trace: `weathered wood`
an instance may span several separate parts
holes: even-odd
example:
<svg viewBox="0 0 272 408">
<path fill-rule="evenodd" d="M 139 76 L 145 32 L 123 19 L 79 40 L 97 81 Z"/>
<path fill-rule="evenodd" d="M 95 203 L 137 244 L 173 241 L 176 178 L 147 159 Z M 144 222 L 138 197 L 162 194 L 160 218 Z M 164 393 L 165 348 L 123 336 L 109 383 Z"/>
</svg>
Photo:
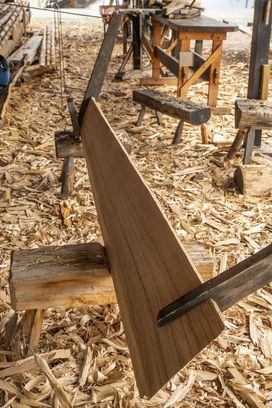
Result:
<svg viewBox="0 0 272 408">
<path fill-rule="evenodd" d="M 76 139 L 72 131 L 59 131 L 55 133 L 55 144 L 56 154 L 57 158 L 67 158 L 71 157 L 76 158 L 84 158 L 84 153 L 83 148 L 80 140 Z M 128 153 L 131 154 L 132 150 L 132 143 L 124 138 L 120 137 L 119 139 Z"/>
<path fill-rule="evenodd" d="M 26 65 L 31 65 L 34 60 L 34 59 L 41 44 L 43 37 L 42 35 L 34 35 L 29 39 L 17 50 L 9 57 L 9 59 L 13 64 L 17 64 L 22 62 L 24 60 Z"/>
<path fill-rule="evenodd" d="M 79 140 L 75 139 L 74 133 L 71 131 L 60 131 L 55 133 L 55 144 L 56 154 L 57 158 L 67 158 L 69 157 L 80 158 L 84 157 L 84 154 L 81 142 Z"/>
<path fill-rule="evenodd" d="M 98 98 L 102 88 L 105 77 L 107 72 L 115 42 L 121 21 L 122 17 L 119 13 L 113 13 L 109 26 L 104 38 L 92 72 L 91 77 L 84 96 L 80 109 L 78 117 L 80 125 L 81 125 L 86 110 L 89 102 L 92 97 Z"/>
<path fill-rule="evenodd" d="M 255 129 L 254 127 L 250 127 L 248 130 L 246 138 L 245 149 L 244 153 L 243 164 L 249 164 L 252 156 L 254 146 L 255 134 Z"/>
<path fill-rule="evenodd" d="M 271 244 L 250 257 L 210 280 L 195 288 L 190 292 L 177 299 L 170 304 L 164 306 L 159 312 L 157 321 L 160 326 L 171 324 L 189 312 L 210 299 L 216 302 L 221 311 L 225 311 L 241 300 L 246 296 L 266 285 L 272 281 L 272 271 L 271 267 L 272 255 L 272 244 Z"/>
<path fill-rule="evenodd" d="M 261 197 L 270 195 L 272 191 L 272 165 L 267 164 L 265 165 L 252 165 L 240 165 L 235 171 L 234 176 L 234 180 L 237 185 L 239 189 L 244 195 L 253 196 L 257 196 Z"/>
<path fill-rule="evenodd" d="M 194 125 L 199 125 L 205 123 L 209 120 L 211 115 L 211 111 L 210 107 L 204 105 L 200 105 L 190 101 L 183 101 L 160 92 L 146 89 L 147 90 L 133 90 L 133 101 L 139 103 L 143 106 L 147 106 L 160 112 L 179 119 Z"/>
<path fill-rule="evenodd" d="M 161 47 L 157 46 L 155 46 L 154 49 L 154 53 L 155 55 L 166 68 L 176 76 L 178 76 L 179 72 L 179 63 L 177 59 L 172 56 L 167 54 Z"/>
<path fill-rule="evenodd" d="M 197 273 L 174 232 L 146 185 L 115 136 L 111 128 L 93 99 L 88 106 L 81 130 L 81 135 L 100 224 L 104 238 L 111 272 L 122 317 L 140 395 L 152 396 L 182 367 L 186 364 L 213 339 L 221 332 L 224 326 L 220 316 L 212 302 L 205 303 L 168 327 L 159 328 L 156 323 L 156 317 L 159 309 L 178 295 L 186 293 L 201 282 Z"/>
<path fill-rule="evenodd" d="M 115 303 L 116 299 L 111 276 L 109 272 L 104 247 L 97 243 L 90 243 L 88 244 L 83 244 L 59 246 L 50 246 L 33 250 L 13 251 L 12 258 L 9 281 L 11 300 L 12 306 L 15 311 L 64 307 L 77 307 L 87 305 L 96 304 Z"/>
<path fill-rule="evenodd" d="M 133 58 L 133 69 L 138 70 L 142 69 L 142 55 L 141 38 L 142 26 L 141 13 L 136 13 L 134 16 L 133 13 L 130 17 L 132 21 L 132 44 L 133 50 L 132 54 Z"/>
<path fill-rule="evenodd" d="M 172 143 L 174 145 L 179 143 L 181 139 L 184 125 L 184 121 L 180 120 L 180 121 L 177 127 L 173 138 Z"/>
<path fill-rule="evenodd" d="M 227 157 L 228 159 L 232 159 L 235 157 L 236 153 L 242 145 L 245 137 L 247 133 L 248 129 L 239 129 L 235 138 L 229 150 Z"/>
<path fill-rule="evenodd" d="M 80 127 L 79 125 L 77 111 L 75 106 L 74 101 L 72 97 L 68 97 L 67 100 L 67 104 L 70 115 L 71 120 L 73 129 L 73 132 L 75 139 L 79 139 L 80 133 Z"/>
<path fill-rule="evenodd" d="M 256 100 L 250 99 L 238 99 L 235 103 L 235 128 L 248 128 L 252 126 L 258 129 L 272 129 L 272 103 L 267 101 Z"/>
</svg>

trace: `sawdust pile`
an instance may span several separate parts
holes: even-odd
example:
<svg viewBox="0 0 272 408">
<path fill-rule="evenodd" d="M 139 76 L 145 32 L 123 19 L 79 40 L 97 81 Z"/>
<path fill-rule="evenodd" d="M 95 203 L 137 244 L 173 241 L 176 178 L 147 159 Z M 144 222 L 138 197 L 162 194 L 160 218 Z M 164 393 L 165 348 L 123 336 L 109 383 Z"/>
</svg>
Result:
<svg viewBox="0 0 272 408">
<path fill-rule="evenodd" d="M 54 146 L 54 131 L 71 127 L 67 111 L 62 114 L 59 73 L 33 78 L 14 90 L 7 117 L 9 125 L 0 131 L 0 191 L 1 311 L 0 332 L 2 339 L 0 354 L 0 406 L 5 407 L 238 407 L 272 407 L 272 286 L 258 291 L 225 313 L 226 331 L 180 372 L 150 401 L 139 399 L 117 304 L 69 310 L 47 310 L 38 355 L 25 358 L 18 333 L 14 334 L 10 348 L 6 347 L 8 322 L 15 316 L 10 306 L 7 282 L 11 250 L 43 246 L 94 241 L 101 236 L 84 160 L 77 160 L 74 193 L 65 200 L 60 195 L 60 182 L 61 162 L 55 159 Z M 157 124 L 153 113 L 149 112 L 140 128 L 135 128 L 135 122 L 140 108 L 131 102 L 132 89 L 138 86 L 138 75 L 119 83 L 112 80 L 121 62 L 121 43 L 116 48 L 100 101 L 105 114 L 116 131 L 126 132 L 133 143 L 132 159 L 159 200 L 182 241 L 197 241 L 206 245 L 216 262 L 216 273 L 220 272 L 270 243 L 272 238 L 271 197 L 260 199 L 244 197 L 237 192 L 233 183 L 233 173 L 236 165 L 241 162 L 240 156 L 233 162 L 226 161 L 227 149 L 235 134 L 233 115 L 213 116 L 208 126 L 210 144 L 202 145 L 199 127 L 185 126 L 182 143 L 176 146 L 170 144 L 177 122 L 165 116 L 163 128 Z M 64 39 L 67 87 L 79 105 L 101 42 L 102 26 L 97 30 L 97 21 L 88 20 L 78 25 L 67 21 L 64 26 Z M 232 106 L 237 96 L 246 96 L 248 65 L 248 53 L 227 52 L 222 72 L 219 105 Z M 197 101 L 205 101 L 205 84 L 198 84 L 188 95 Z M 172 88 L 164 88 L 170 93 Z"/>
</svg>

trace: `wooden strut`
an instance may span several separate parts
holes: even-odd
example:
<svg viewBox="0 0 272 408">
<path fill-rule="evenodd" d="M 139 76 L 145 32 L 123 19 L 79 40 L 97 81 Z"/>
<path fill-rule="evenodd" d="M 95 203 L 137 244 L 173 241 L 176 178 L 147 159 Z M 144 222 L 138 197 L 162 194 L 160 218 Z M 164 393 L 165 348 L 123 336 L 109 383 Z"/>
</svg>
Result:
<svg viewBox="0 0 272 408">
<path fill-rule="evenodd" d="M 161 309 L 158 314 L 157 322 L 160 327 L 175 320 L 210 299 L 216 302 L 222 312 L 229 308 L 246 296 L 272 281 L 272 244 L 271 244 L 250 257 L 227 270 L 219 275 L 200 285 L 188 293 Z"/>
</svg>

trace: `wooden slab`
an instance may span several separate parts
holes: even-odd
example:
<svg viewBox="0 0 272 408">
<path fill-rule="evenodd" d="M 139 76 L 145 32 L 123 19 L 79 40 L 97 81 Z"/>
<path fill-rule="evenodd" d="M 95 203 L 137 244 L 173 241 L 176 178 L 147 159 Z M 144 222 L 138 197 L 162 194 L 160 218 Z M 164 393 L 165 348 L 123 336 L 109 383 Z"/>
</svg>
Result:
<svg viewBox="0 0 272 408">
<path fill-rule="evenodd" d="M 17 311 L 32 309 L 44 309 L 52 307 L 56 308 L 61 307 L 81 307 L 85 305 L 96 304 L 115 303 L 116 299 L 111 276 L 108 270 L 107 260 L 105 254 L 104 247 L 97 243 L 91 243 L 87 244 L 67 245 L 58 247 L 52 246 L 36 249 L 14 251 L 12 254 L 12 260 L 9 280 L 11 301 L 13 309 Z"/>
<path fill-rule="evenodd" d="M 271 102 L 259 100 L 249 99 L 239 99 L 235 101 L 235 124 L 236 128 L 248 128 L 252 126 L 256 129 L 271 129 L 272 125 L 272 106 Z"/>
<path fill-rule="evenodd" d="M 200 284 L 201 280 L 196 270 L 182 247 L 180 242 L 142 178 L 131 162 L 127 154 L 115 136 L 113 131 L 93 99 L 92 98 L 84 117 L 81 133 L 84 150 L 97 209 L 117 298 L 120 308 L 140 395 L 152 396 L 177 372 L 214 339 L 220 334 L 224 326 L 217 308 L 210 300 L 176 321 L 159 329 L 156 320 L 159 309 Z"/>
</svg>

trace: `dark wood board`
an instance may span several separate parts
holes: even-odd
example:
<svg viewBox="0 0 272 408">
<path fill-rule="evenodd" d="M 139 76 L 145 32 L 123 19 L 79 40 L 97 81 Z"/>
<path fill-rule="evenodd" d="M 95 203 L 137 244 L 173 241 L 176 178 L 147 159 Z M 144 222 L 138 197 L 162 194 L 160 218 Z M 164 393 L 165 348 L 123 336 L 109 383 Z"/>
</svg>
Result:
<svg viewBox="0 0 272 408">
<path fill-rule="evenodd" d="M 210 32 L 221 33 L 237 31 L 239 27 L 235 24 L 227 24 L 205 16 L 206 15 L 202 15 L 198 17 L 185 19 L 170 19 L 161 16 L 155 15 L 154 19 L 165 25 L 169 26 L 171 28 L 176 31 L 197 32 Z"/>
<path fill-rule="evenodd" d="M 200 284 L 201 280 L 191 261 L 185 252 L 179 240 L 144 181 L 131 162 L 126 152 L 115 136 L 113 131 L 93 98 L 86 112 L 81 131 L 82 141 L 101 228 L 105 244 L 109 264 L 125 330 L 140 395 L 152 396 L 177 372 L 214 339 L 220 334 L 224 326 L 215 304 L 210 301 L 206 302 L 172 324 L 162 328 L 158 327 L 156 321 L 158 310 L 178 296 L 186 293 Z"/>
</svg>

